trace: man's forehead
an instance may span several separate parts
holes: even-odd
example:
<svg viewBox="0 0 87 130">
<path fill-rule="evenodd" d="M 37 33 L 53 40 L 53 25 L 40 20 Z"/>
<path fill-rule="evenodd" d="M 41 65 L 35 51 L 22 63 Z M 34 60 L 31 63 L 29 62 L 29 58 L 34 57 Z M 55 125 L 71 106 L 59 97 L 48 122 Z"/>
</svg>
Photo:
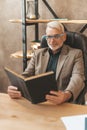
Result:
<svg viewBox="0 0 87 130">
<path fill-rule="evenodd" d="M 50 33 L 58 34 L 63 33 L 61 28 L 61 30 L 56 29 L 58 28 L 53 28 L 47 27 L 46 30 L 46 35 L 48 33 L 52 34 Z"/>
</svg>

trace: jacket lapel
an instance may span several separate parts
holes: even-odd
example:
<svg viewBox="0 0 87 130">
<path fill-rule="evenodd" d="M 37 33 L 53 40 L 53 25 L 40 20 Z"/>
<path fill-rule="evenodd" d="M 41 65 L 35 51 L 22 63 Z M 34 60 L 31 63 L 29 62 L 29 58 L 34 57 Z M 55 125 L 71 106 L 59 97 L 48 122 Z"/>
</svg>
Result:
<svg viewBox="0 0 87 130">
<path fill-rule="evenodd" d="M 68 51 L 66 45 L 63 45 L 63 47 L 61 51 L 61 53 L 58 60 L 58 63 L 56 71 L 56 79 L 57 79 L 60 73 L 66 59 L 68 57 L 67 53 Z M 46 71 L 49 59 L 49 51 L 48 53 L 47 49 L 45 49 L 42 55 L 42 57 L 41 61 L 42 59 L 41 64 L 41 73 L 47 72 Z"/>
<path fill-rule="evenodd" d="M 68 56 L 67 53 L 67 49 L 65 45 L 64 45 L 62 49 L 61 53 L 59 57 L 58 62 L 56 73 L 56 78 L 57 80 L 60 73 L 65 61 Z"/>
<path fill-rule="evenodd" d="M 45 52 L 43 52 L 42 57 L 41 67 L 41 71 L 42 73 L 46 72 L 47 67 L 49 59 L 49 52 L 47 51 Z"/>
</svg>

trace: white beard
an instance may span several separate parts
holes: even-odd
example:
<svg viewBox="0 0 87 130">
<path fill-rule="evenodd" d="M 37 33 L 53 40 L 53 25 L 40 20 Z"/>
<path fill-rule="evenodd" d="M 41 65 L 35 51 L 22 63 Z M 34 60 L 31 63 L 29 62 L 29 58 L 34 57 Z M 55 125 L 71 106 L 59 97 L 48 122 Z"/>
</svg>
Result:
<svg viewBox="0 0 87 130">
<path fill-rule="evenodd" d="M 54 47 L 50 45 L 49 46 L 49 42 L 48 44 L 49 48 L 54 51 L 58 50 L 60 48 L 59 44 L 58 46 L 54 46 Z"/>
</svg>

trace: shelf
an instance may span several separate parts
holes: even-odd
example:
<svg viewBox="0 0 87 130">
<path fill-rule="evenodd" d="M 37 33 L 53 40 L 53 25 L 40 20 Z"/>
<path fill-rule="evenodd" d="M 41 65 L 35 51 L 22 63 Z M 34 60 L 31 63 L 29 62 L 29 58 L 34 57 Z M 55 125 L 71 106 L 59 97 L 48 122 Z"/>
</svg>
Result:
<svg viewBox="0 0 87 130">
<path fill-rule="evenodd" d="M 45 23 L 53 21 L 58 21 L 63 23 L 64 22 L 68 20 L 66 19 L 37 19 L 33 20 L 32 18 L 32 20 L 28 19 L 26 19 L 26 23 Z M 22 20 L 20 19 L 12 19 L 8 21 L 11 21 L 9 22 L 16 23 L 22 23 Z"/>
<path fill-rule="evenodd" d="M 87 20 L 74 20 L 60 19 L 40 19 L 32 20 L 26 19 L 26 23 L 45 23 L 53 21 L 58 21 L 62 23 L 66 23 L 77 24 L 87 24 Z M 9 20 L 10 22 L 15 23 L 22 23 L 22 20 L 20 19 L 12 19 L 14 20 Z"/>
<path fill-rule="evenodd" d="M 39 49 L 40 47 L 40 43 L 36 42 L 31 42 L 31 49 L 29 50 L 27 50 L 27 59 L 31 59 L 31 58 L 33 55 L 33 50 Z M 23 51 L 21 50 L 22 51 L 18 51 L 16 52 L 11 54 L 10 57 L 13 58 L 23 58 Z"/>
<path fill-rule="evenodd" d="M 13 58 L 23 58 L 23 51 L 21 50 L 22 51 L 18 51 L 16 52 L 11 54 L 10 57 Z M 33 54 L 32 50 L 27 50 L 27 58 L 30 59 L 33 55 Z"/>
</svg>

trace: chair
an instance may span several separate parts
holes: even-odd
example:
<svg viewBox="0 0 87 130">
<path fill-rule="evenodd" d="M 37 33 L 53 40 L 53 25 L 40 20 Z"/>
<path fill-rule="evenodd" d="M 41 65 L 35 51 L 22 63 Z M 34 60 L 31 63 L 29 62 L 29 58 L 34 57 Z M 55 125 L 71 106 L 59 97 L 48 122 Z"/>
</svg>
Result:
<svg viewBox="0 0 87 130">
<path fill-rule="evenodd" d="M 84 62 L 85 72 L 85 80 L 86 78 L 85 83 L 85 87 L 78 97 L 75 103 L 78 104 L 85 104 L 85 94 L 87 91 L 87 37 L 84 35 L 80 33 L 74 32 L 66 32 L 67 36 L 67 38 L 64 44 L 66 44 L 74 48 L 81 49 L 83 53 Z M 41 45 L 42 49 L 43 47 L 47 47 L 47 42 L 45 36 L 43 36 L 41 40 Z"/>
</svg>

